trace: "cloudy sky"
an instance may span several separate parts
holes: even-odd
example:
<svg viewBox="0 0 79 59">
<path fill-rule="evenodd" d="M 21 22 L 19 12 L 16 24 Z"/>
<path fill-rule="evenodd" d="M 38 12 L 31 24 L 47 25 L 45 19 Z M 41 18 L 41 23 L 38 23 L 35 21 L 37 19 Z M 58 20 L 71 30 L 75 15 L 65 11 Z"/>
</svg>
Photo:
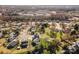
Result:
<svg viewBox="0 0 79 59">
<path fill-rule="evenodd" d="M 74 5 L 73 4 L 79 5 L 79 1 L 77 0 L 0 0 L 0 5 L 58 5 L 56 4 L 61 5 L 68 5 L 66 4 L 70 5 Z"/>
</svg>

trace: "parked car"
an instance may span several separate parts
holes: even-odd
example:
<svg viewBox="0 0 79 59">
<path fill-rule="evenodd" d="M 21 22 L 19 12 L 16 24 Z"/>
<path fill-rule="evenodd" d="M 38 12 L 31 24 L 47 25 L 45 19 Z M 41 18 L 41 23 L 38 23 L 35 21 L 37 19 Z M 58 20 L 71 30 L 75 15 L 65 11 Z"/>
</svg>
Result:
<svg viewBox="0 0 79 59">
<path fill-rule="evenodd" d="M 27 42 L 28 44 L 27 40 L 22 40 L 21 43 L 20 47 L 23 48 L 27 48 Z"/>
<path fill-rule="evenodd" d="M 18 42 L 17 41 L 14 41 L 10 42 L 7 46 L 8 49 L 11 49 L 18 45 Z"/>
</svg>

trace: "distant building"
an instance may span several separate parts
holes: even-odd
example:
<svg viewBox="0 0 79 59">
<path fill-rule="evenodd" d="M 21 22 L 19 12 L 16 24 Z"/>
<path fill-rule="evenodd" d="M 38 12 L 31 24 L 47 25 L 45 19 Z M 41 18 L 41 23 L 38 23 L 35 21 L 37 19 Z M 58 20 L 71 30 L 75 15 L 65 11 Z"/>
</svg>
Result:
<svg viewBox="0 0 79 59">
<path fill-rule="evenodd" d="M 72 21 L 79 20 L 79 18 L 77 17 L 71 17 L 73 18 L 68 19 Z"/>
<path fill-rule="evenodd" d="M 56 15 L 58 13 L 55 11 L 51 11 L 52 14 Z"/>
</svg>

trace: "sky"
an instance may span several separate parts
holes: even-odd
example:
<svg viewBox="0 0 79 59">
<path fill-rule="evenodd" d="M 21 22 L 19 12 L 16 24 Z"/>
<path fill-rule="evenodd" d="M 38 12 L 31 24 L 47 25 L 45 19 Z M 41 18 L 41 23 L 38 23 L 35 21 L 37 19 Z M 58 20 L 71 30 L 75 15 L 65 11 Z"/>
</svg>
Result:
<svg viewBox="0 0 79 59">
<path fill-rule="evenodd" d="M 73 4 L 79 5 L 79 1 L 77 0 L 0 0 L 0 5 L 75 5 Z"/>
</svg>

